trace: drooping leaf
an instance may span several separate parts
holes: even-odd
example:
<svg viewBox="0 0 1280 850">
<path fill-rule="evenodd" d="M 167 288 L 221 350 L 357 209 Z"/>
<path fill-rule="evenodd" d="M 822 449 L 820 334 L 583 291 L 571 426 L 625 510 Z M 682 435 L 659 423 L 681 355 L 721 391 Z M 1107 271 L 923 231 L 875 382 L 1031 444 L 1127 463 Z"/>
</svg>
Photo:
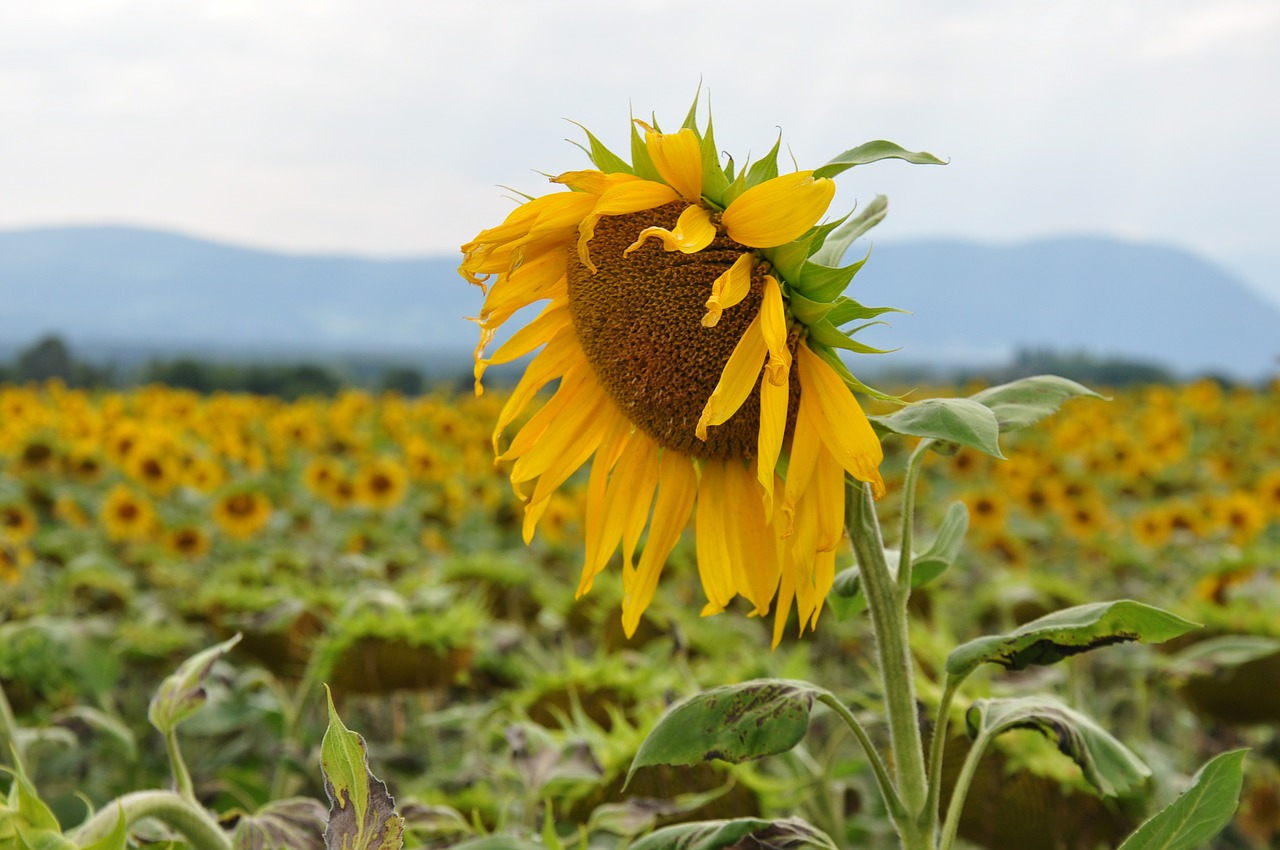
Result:
<svg viewBox="0 0 1280 850">
<path fill-rule="evenodd" d="M 883 140 L 868 142 L 846 151 L 814 171 L 814 177 L 833 177 L 853 167 L 886 159 L 900 159 L 915 164 L 931 164 L 944 165 L 946 162 L 929 153 L 908 151 L 895 143 Z"/>
<path fill-rule="evenodd" d="M 773 821 L 751 818 L 727 821 L 709 821 L 676 825 L 659 830 L 631 844 L 629 850 L 798 850 L 802 848 L 821 848 L 825 850 L 838 850 L 829 837 L 814 827 L 796 818 Z"/>
<path fill-rule="evenodd" d="M 1002 431 L 1006 432 L 1021 429 L 1037 422 L 1056 412 L 1066 401 L 1078 397 L 1107 398 L 1076 382 L 1055 375 L 1041 375 L 1026 378 L 982 390 L 969 398 L 990 408 L 996 416 Z"/>
<path fill-rule="evenodd" d="M 326 686 L 329 722 L 321 744 L 321 761 L 325 790 L 330 802 L 328 823 L 324 833 L 325 845 L 329 850 L 398 850 L 402 847 L 404 821 L 395 811 L 394 803 L 384 783 L 376 778 L 369 769 L 367 751 L 363 738 L 343 725 L 335 709 L 331 694 Z"/>
<path fill-rule="evenodd" d="M 814 699 L 826 691 L 808 683 L 791 680 L 754 680 L 740 684 L 719 687 L 681 701 L 667 711 L 641 745 L 628 772 L 628 783 L 638 768 L 654 765 L 693 765 L 717 759 L 737 763 L 788 751 L 805 736 Z"/>
<path fill-rule="evenodd" d="M 989 408 L 970 399 L 956 398 L 936 398 L 912 403 L 889 415 L 868 417 L 876 431 L 934 439 L 947 444 L 971 447 L 997 458 L 1003 458 L 998 442 L 1000 431 L 996 417 Z"/>
<path fill-rule="evenodd" d="M 1219 755 L 1202 767 L 1192 779 L 1190 787 L 1167 807 L 1148 820 L 1121 845 L 1117 850 L 1193 850 L 1204 845 L 1228 824 L 1237 809 L 1243 781 L 1243 760 L 1247 750 L 1236 750 Z"/>
<path fill-rule="evenodd" d="M 822 248 L 813 255 L 812 260 L 818 264 L 834 267 L 841 263 L 844 255 L 853 242 L 863 235 L 885 218 L 888 204 L 887 197 L 883 195 L 877 195 L 859 214 L 849 219 L 825 240 Z"/>
<path fill-rule="evenodd" d="M 231 838 L 234 850 L 275 850 L 282 847 L 291 850 L 324 850 L 327 813 L 325 807 L 318 800 L 298 797 L 269 802 L 251 816 L 241 817 Z"/>
<path fill-rule="evenodd" d="M 1125 642 L 1161 643 L 1195 629 L 1198 625 L 1161 609 L 1130 600 L 1120 600 L 1083 605 L 1057 611 L 1027 623 L 1006 635 L 985 636 L 965 643 L 951 652 L 946 663 L 946 671 L 954 676 L 964 676 L 983 663 L 994 663 L 1013 670 L 1021 670 L 1033 665 L 1049 665 L 1068 657 L 1103 646 Z"/>
<path fill-rule="evenodd" d="M 237 633 L 227 640 L 200 652 L 183 662 L 176 671 L 164 680 L 149 706 L 148 717 L 153 726 L 166 735 L 203 706 L 208 698 L 203 683 L 217 660 L 240 641 L 241 635 Z"/>
<path fill-rule="evenodd" d="M 1105 796 L 1126 796 L 1135 791 L 1152 775 L 1150 769 L 1131 751 L 1090 718 L 1052 699 L 1041 697 L 1026 697 L 1015 699 L 982 699 L 975 702 L 966 713 L 966 722 L 970 736 L 975 738 L 981 734 L 993 737 L 1011 729 L 1034 729 L 1054 741 L 1062 753 L 1072 759 L 1081 769 L 1086 780 Z"/>
<path fill-rule="evenodd" d="M 1256 635 L 1223 635 L 1195 643 L 1173 657 L 1169 670 L 1171 674 L 1185 677 L 1218 675 L 1224 670 L 1239 667 L 1280 653 L 1280 640 Z"/>
</svg>

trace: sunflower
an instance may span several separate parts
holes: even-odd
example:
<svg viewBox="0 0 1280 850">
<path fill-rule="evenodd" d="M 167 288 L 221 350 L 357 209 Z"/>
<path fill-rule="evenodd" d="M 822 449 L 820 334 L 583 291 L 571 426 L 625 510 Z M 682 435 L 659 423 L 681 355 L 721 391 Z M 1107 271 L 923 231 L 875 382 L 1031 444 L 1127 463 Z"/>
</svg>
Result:
<svg viewBox="0 0 1280 850">
<path fill-rule="evenodd" d="M 356 502 L 376 510 L 387 510 L 396 506 L 405 498 L 408 485 L 408 476 L 403 466 L 392 458 L 380 457 L 365 461 L 356 471 L 354 481 Z"/>
<path fill-rule="evenodd" d="M 38 527 L 38 521 L 35 511 L 27 504 L 20 502 L 16 502 L 0 506 L 0 538 L 10 543 L 17 544 L 26 543 L 35 533 Z"/>
<path fill-rule="evenodd" d="M 179 556 L 191 558 L 198 558 L 208 553 L 211 543 L 209 536 L 203 529 L 194 525 L 183 525 L 167 530 L 165 537 L 165 547 L 172 554 Z"/>
<path fill-rule="evenodd" d="M 100 517 L 107 530 L 108 538 L 119 541 L 147 539 L 150 535 L 155 516 L 154 508 L 150 501 L 125 485 L 116 485 L 106 495 L 100 507 Z"/>
<path fill-rule="evenodd" d="M 794 601 L 802 630 L 815 624 L 833 579 L 837 548 L 842 544 L 846 473 L 883 495 L 882 449 L 853 391 L 876 394 L 851 375 L 836 351 L 875 352 L 840 328 L 853 321 L 872 319 L 892 309 L 865 306 L 841 294 L 863 262 L 838 267 L 847 246 L 884 215 L 883 197 L 856 218 L 819 224 L 834 196 L 833 176 L 856 164 L 892 156 L 918 162 L 940 162 L 881 141 L 855 148 L 818 170 L 778 174 L 778 145 L 750 168 L 721 164 L 710 119 L 699 129 L 696 101 L 681 129 L 670 134 L 639 120 L 631 126 L 631 165 L 587 132 L 588 152 L 596 168 L 559 174 L 550 181 L 568 190 L 527 199 L 501 223 L 462 246 L 461 275 L 485 290 L 475 368 L 477 395 L 486 366 L 513 361 L 541 347 L 498 416 L 492 442 L 499 461 L 512 461 L 511 482 L 524 505 L 523 534 L 528 543 L 556 490 L 592 457 L 585 522 L 586 554 L 578 595 L 584 594 L 621 544 L 623 556 L 622 626 L 629 637 L 652 599 L 661 570 L 691 517 L 695 520 L 698 570 L 707 601 L 703 615 L 719 613 L 739 594 L 762 616 L 775 606 L 775 646 Z M 520 309 L 546 300 L 540 314 L 489 356 L 484 352 L 500 327 Z M 504 433 L 547 384 L 559 380 L 555 393 L 504 446 Z M 636 550 L 647 524 L 647 539 L 637 562 Z"/>
<path fill-rule="evenodd" d="M 272 505 L 270 500 L 265 494 L 254 491 L 242 491 L 224 495 L 213 506 L 212 515 L 215 522 L 221 530 L 233 538 L 245 540 L 253 537 L 266 525 L 272 514 Z"/>
</svg>

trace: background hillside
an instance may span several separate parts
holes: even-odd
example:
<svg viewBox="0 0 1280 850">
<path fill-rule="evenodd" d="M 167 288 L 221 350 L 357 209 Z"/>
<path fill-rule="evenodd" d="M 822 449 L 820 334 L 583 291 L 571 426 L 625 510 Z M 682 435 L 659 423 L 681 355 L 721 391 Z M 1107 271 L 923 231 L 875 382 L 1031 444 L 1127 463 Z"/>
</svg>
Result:
<svg viewBox="0 0 1280 850">
<path fill-rule="evenodd" d="M 46 333 L 57 333 L 85 352 L 126 358 L 187 353 L 203 356 L 325 356 L 341 352 L 418 359 L 426 366 L 464 363 L 475 343 L 475 327 L 461 318 L 478 312 L 481 293 L 456 276 L 456 257 L 381 260 L 342 256 L 282 254 L 225 245 L 165 232 L 116 227 L 74 227 L 0 232 L 0 353 L 8 354 Z M 1280 310 L 1223 269 L 1180 249 L 1097 238 L 1058 238 L 1005 246 L 945 241 L 920 241 L 878 246 L 849 293 L 868 304 L 888 304 L 913 312 L 891 317 L 892 327 L 868 330 L 865 340 L 900 351 L 885 364 L 931 364 L 954 368 L 997 365 L 1029 347 L 1150 361 L 1184 374 L 1217 373 L 1250 380 L 1275 372 L 1280 351 Z"/>
</svg>

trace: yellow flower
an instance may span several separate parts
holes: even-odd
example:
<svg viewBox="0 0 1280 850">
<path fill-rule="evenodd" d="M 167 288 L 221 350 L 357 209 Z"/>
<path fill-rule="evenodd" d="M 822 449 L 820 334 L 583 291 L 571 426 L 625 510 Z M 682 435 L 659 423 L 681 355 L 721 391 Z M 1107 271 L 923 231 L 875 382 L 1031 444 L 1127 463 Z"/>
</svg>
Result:
<svg viewBox="0 0 1280 850">
<path fill-rule="evenodd" d="M 32 508 L 24 503 L 18 502 L 0 506 L 0 539 L 15 544 L 24 544 L 34 535 L 38 527 L 38 521 L 35 513 Z"/>
<path fill-rule="evenodd" d="M 267 496 L 258 492 L 246 491 L 228 494 L 219 499 L 213 507 L 213 519 L 222 531 L 234 538 L 244 540 L 253 537 L 266 525 L 272 514 L 272 505 Z"/>
<path fill-rule="evenodd" d="M 595 169 L 562 173 L 551 181 L 570 190 L 532 198 L 462 247 L 461 275 L 486 289 L 476 353 L 476 392 L 487 365 L 510 362 L 541 348 L 498 416 L 493 442 L 500 461 L 512 461 L 511 480 L 524 506 L 523 534 L 528 542 L 557 489 L 592 457 L 585 518 L 586 557 L 578 594 L 584 594 L 621 544 L 623 556 L 623 627 L 630 636 L 653 597 L 660 571 L 691 517 L 695 521 L 698 568 L 707 601 L 703 614 L 719 613 L 739 594 L 762 616 L 775 606 L 775 646 L 794 600 L 802 629 L 814 626 L 834 576 L 836 549 L 842 545 L 846 472 L 883 494 L 880 444 L 852 391 L 872 392 L 848 373 L 836 350 L 872 352 L 840 327 L 885 313 L 840 295 L 862 263 L 838 268 L 845 247 L 883 213 L 882 198 L 854 221 L 819 224 L 835 192 L 830 177 L 850 166 L 836 161 L 818 170 L 778 175 L 777 148 L 749 169 L 722 168 L 710 121 L 699 131 L 694 105 L 682 129 L 670 134 L 635 121 L 631 166 L 587 133 Z M 488 356 L 484 351 L 501 326 L 519 310 L 543 300 L 543 312 Z M 504 431 L 526 411 L 538 390 L 558 379 L 557 392 L 504 444 Z"/>
<path fill-rule="evenodd" d="M 165 537 L 165 545 L 167 550 L 174 555 L 190 558 L 196 558 L 207 554 L 210 548 L 211 542 L 208 534 L 198 526 L 190 525 L 184 525 L 169 530 Z"/>
<path fill-rule="evenodd" d="M 379 510 L 386 510 L 395 506 L 403 500 L 407 491 L 407 474 L 402 465 L 388 458 L 377 458 L 362 464 L 356 473 L 354 481 L 356 500 L 363 505 Z"/>
<path fill-rule="evenodd" d="M 150 502 L 125 485 L 116 485 L 107 494 L 100 508 L 100 519 L 106 527 L 109 538 L 116 541 L 133 540 L 146 540 L 150 535 L 154 519 L 154 508 Z"/>
</svg>

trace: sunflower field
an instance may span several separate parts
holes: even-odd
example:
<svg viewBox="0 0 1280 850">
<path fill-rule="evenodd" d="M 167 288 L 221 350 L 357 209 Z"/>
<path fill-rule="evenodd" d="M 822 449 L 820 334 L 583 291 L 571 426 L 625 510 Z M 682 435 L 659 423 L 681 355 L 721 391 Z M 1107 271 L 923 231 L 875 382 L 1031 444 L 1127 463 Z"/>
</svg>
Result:
<svg viewBox="0 0 1280 850">
<path fill-rule="evenodd" d="M 866 617 L 835 590 L 815 632 L 802 637 L 794 610 L 777 649 L 768 651 L 774 625 L 738 598 L 738 612 L 702 617 L 693 539 L 677 543 L 652 603 L 629 638 L 623 629 L 621 580 L 611 566 L 579 597 L 588 479 L 580 473 L 551 497 L 528 547 L 508 463 L 493 461 L 492 427 L 508 397 L 500 387 L 477 397 L 440 391 L 413 398 L 353 391 L 292 402 L 246 395 L 199 395 L 152 385 L 128 391 L 84 391 L 55 384 L 0 387 L 0 741 L 9 803 L 0 805 L 0 846 L 75 846 L 74 827 L 121 795 L 142 794 L 185 782 L 236 847 L 322 847 L 327 810 L 320 743 L 337 716 L 366 741 L 369 768 L 394 795 L 407 847 L 625 847 L 661 825 L 713 818 L 802 818 L 849 847 L 896 846 L 862 753 L 829 713 L 816 713 L 802 746 L 757 762 L 627 770 L 645 736 L 672 702 L 701 688 L 763 677 L 818 678 L 850 700 L 874 737 L 883 734 Z M 1205 381 L 1107 392 L 1110 400 L 1076 399 L 1038 427 L 1006 438 L 1003 461 L 964 448 L 925 465 L 920 489 L 930 503 L 966 505 L 970 532 L 954 566 L 912 595 L 911 652 L 920 663 L 919 701 L 938 704 L 937 672 L 951 644 L 1094 598 L 1144 598 L 1204 627 L 1158 647 L 1126 644 L 1058 666 L 975 675 L 978 695 L 1046 690 L 1101 719 L 1153 768 L 1147 784 L 1117 799 L 1100 799 L 1072 760 L 1031 729 L 1005 735 L 973 783 L 959 837 L 982 848 L 1110 848 L 1180 789 L 1207 757 L 1248 746 L 1242 803 L 1214 848 L 1271 848 L 1280 841 L 1280 387 L 1230 388 Z M 909 440 L 885 440 L 883 517 L 898 514 Z M 187 670 L 190 704 L 165 721 L 162 699 Z M 179 834 L 146 820 L 128 841 L 172 845 Z M 962 753 L 968 744 L 961 721 L 944 746 Z M 847 544 L 837 552 L 837 569 L 853 562 Z"/>
</svg>

